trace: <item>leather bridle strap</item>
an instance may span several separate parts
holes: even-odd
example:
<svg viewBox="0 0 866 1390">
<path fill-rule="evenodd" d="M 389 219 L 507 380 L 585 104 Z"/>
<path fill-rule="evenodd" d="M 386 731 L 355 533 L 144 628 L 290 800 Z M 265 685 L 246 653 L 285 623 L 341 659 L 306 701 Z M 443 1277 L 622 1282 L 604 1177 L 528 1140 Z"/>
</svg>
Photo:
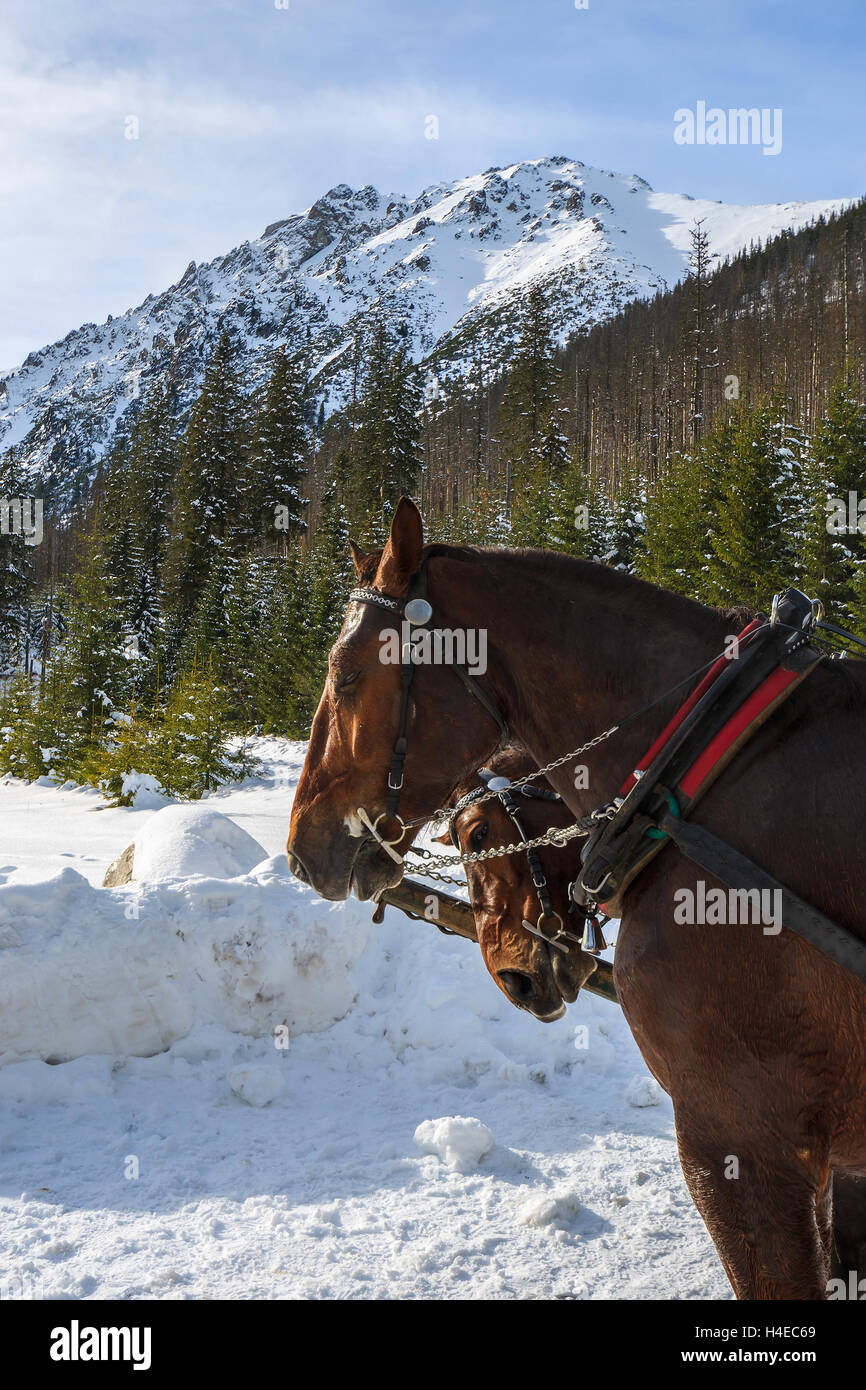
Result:
<svg viewBox="0 0 866 1390">
<path fill-rule="evenodd" d="M 561 917 L 553 908 L 548 885 L 537 851 L 534 847 L 524 850 L 541 910 L 541 914 L 536 924 L 524 922 L 524 926 L 541 939 L 565 952 L 569 949 L 559 938 L 566 937 L 571 940 L 578 939 L 563 929 Z M 493 775 L 486 767 L 479 770 L 482 786 L 462 797 L 449 818 L 448 829 L 454 847 L 459 851 L 460 845 L 456 825 L 460 812 L 484 796 Z M 510 787 L 503 787 L 497 791 L 497 798 L 514 825 L 521 841 L 525 842 L 527 838 L 515 797 Z M 529 798 L 561 803 L 561 798 L 558 793 L 548 789 L 525 786 L 521 789 L 523 795 Z M 553 937 L 541 929 L 541 922 L 555 920 L 560 921 L 560 928 Z"/>
<path fill-rule="evenodd" d="M 389 818 L 398 818 L 400 799 L 403 783 L 403 771 L 408 749 L 407 731 L 411 690 L 415 671 L 415 663 L 412 657 L 411 642 L 401 643 L 401 701 L 397 736 L 394 744 L 387 780 L 385 815 Z M 426 557 L 409 584 L 406 598 L 394 597 L 373 588 L 357 588 L 350 591 L 349 600 L 382 608 L 403 619 L 408 604 L 415 600 L 427 600 L 427 562 Z M 507 722 L 495 704 L 487 695 L 465 665 L 458 663 L 449 663 L 467 690 L 482 706 L 498 726 L 500 733 L 500 749 L 509 742 L 509 732 Z M 432 616 L 432 610 L 425 622 L 415 622 L 417 627 L 428 627 Z"/>
</svg>

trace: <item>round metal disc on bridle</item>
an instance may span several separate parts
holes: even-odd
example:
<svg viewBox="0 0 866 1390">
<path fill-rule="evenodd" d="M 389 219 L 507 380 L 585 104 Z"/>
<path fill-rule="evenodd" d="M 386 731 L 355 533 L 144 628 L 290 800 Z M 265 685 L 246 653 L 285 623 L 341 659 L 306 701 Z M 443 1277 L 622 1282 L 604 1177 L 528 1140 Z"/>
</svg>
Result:
<svg viewBox="0 0 866 1390">
<path fill-rule="evenodd" d="M 495 792 L 503 791 L 510 786 L 510 779 L 500 776 L 496 776 L 488 780 L 487 785 L 489 790 Z"/>
<path fill-rule="evenodd" d="M 404 607 L 404 616 L 411 625 L 422 625 L 428 623 L 432 615 L 432 606 L 426 599 L 417 598 L 409 601 Z"/>
</svg>

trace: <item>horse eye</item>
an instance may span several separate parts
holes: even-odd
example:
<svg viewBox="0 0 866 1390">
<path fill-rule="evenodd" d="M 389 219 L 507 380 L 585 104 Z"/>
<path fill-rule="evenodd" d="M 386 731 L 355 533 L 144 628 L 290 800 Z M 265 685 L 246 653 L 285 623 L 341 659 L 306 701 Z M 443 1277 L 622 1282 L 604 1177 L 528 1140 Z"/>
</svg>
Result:
<svg viewBox="0 0 866 1390">
<path fill-rule="evenodd" d="M 489 829 L 488 823 L 485 821 L 473 830 L 470 836 L 470 842 L 474 850 L 479 850 L 487 837 Z"/>
<path fill-rule="evenodd" d="M 339 694 L 348 687 L 354 684 L 359 678 L 361 672 L 355 671 L 339 675 L 335 675 L 333 679 L 335 689 Z"/>
</svg>

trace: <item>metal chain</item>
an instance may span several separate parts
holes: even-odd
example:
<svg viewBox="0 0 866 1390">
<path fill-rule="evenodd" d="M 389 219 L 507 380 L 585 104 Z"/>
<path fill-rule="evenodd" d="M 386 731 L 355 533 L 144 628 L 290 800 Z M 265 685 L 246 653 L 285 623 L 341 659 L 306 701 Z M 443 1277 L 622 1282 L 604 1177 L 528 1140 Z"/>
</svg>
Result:
<svg viewBox="0 0 866 1390">
<path fill-rule="evenodd" d="M 608 818 L 610 814 L 609 808 L 604 808 L 604 814 L 596 813 L 565 828 L 552 827 L 543 834 L 534 838 L 483 851 L 456 856 L 425 857 L 418 871 L 433 877 L 441 877 L 430 870 L 462 864 L 480 863 L 495 857 L 501 857 L 543 846 L 562 848 L 572 839 L 590 834 L 600 819 Z M 410 847 L 408 854 L 416 852 Z"/>
<path fill-rule="evenodd" d="M 603 742 L 617 732 L 621 726 L 616 724 L 577 748 L 522 777 L 509 782 L 509 789 L 517 788 L 530 783 L 589 751 Z M 486 792 L 479 796 L 468 793 L 457 802 L 454 807 L 441 808 L 430 814 L 405 822 L 406 828 L 432 822 L 448 820 L 469 804 L 469 797 L 477 805 L 498 796 L 499 792 L 495 790 Z M 544 839 L 541 843 L 553 843 Z"/>
</svg>

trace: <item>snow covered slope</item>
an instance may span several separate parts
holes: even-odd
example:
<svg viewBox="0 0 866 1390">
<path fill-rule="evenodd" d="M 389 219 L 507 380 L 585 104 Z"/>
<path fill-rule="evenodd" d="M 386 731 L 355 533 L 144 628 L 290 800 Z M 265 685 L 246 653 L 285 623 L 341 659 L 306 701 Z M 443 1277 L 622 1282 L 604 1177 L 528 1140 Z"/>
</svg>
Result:
<svg viewBox="0 0 866 1390">
<path fill-rule="evenodd" d="M 654 192 L 642 178 L 605 172 L 558 156 L 513 165 L 427 188 L 413 199 L 338 184 L 303 213 L 271 224 L 262 236 L 203 266 L 191 263 L 177 284 L 103 325 L 87 324 L 30 356 L 0 383 L 0 451 L 14 444 L 49 487 L 64 491 L 104 452 L 129 401 L 156 379 L 173 381 L 188 405 L 200 381 L 204 362 L 224 328 L 242 345 L 244 378 L 251 387 L 262 376 L 271 349 L 286 342 L 293 349 L 306 344 L 329 410 L 345 400 L 351 386 L 357 336 L 380 305 L 401 325 L 408 346 L 441 382 L 482 354 L 493 371 L 506 361 L 514 338 L 517 312 L 528 287 L 541 284 L 552 304 L 561 339 L 614 313 L 627 301 L 663 289 L 682 276 L 691 222 L 702 217 L 714 251 L 723 256 L 841 208 L 851 199 L 744 207 Z"/>
<path fill-rule="evenodd" d="M 0 1295 L 5 1298 L 709 1298 L 730 1296 L 719 1262 L 686 1191 L 677 1162 L 671 1106 L 647 1072 L 617 1007 L 588 995 L 547 1027 L 511 1007 L 488 978 L 476 948 L 388 911 L 381 927 L 371 926 L 369 904 L 324 904 L 290 879 L 281 851 L 304 746 L 260 740 L 261 774 L 182 812 L 210 825 L 208 860 L 194 841 L 169 861 L 170 814 L 106 809 L 95 793 L 0 782 L 0 1024 L 6 1056 L 0 1072 Z M 151 879 L 118 890 L 99 889 L 104 870 L 132 839 L 148 840 Z M 289 1018 L 288 1048 L 275 1045 L 274 1027 Z M 247 873 L 252 840 L 266 858 Z M 229 819 L 243 836 L 214 821 L 214 811 Z"/>
</svg>

